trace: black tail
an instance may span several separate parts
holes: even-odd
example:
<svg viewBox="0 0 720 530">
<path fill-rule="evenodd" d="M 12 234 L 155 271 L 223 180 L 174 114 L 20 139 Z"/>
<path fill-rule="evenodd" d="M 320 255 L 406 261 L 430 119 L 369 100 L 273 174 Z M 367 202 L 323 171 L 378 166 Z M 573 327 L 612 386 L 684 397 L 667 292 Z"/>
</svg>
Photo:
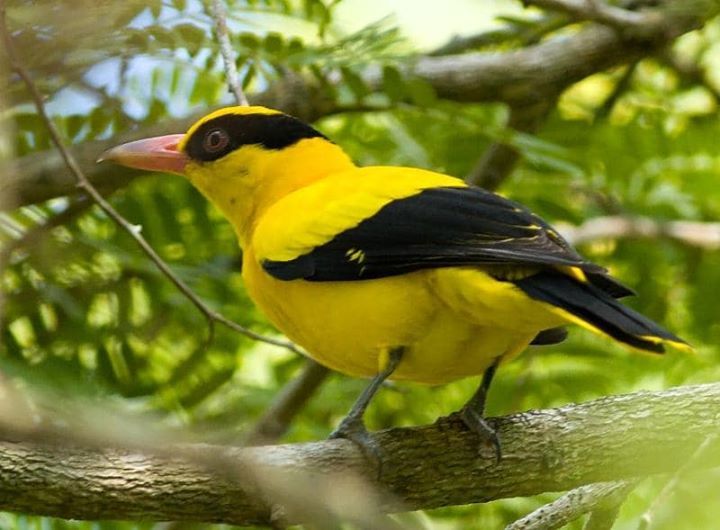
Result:
<svg viewBox="0 0 720 530">
<path fill-rule="evenodd" d="M 530 297 L 550 304 L 574 316 L 593 330 L 598 330 L 627 345 L 644 350 L 660 353 L 664 352 L 664 344 L 668 344 L 681 348 L 689 349 L 687 343 L 644 316 L 621 304 L 603 289 L 588 283 L 582 283 L 572 277 L 556 272 L 543 272 L 514 282 L 519 287 Z"/>
</svg>

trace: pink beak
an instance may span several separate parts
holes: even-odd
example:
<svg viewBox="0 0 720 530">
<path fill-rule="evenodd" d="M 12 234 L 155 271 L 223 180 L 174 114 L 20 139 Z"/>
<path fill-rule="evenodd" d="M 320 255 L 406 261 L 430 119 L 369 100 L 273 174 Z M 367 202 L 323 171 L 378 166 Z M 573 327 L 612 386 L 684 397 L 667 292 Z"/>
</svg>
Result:
<svg viewBox="0 0 720 530">
<path fill-rule="evenodd" d="M 139 169 L 184 175 L 185 166 L 188 161 L 188 157 L 178 150 L 178 144 L 184 136 L 182 133 L 149 138 L 126 143 L 112 148 L 106 151 L 98 158 L 97 162 L 111 161 L 124 166 Z"/>
</svg>

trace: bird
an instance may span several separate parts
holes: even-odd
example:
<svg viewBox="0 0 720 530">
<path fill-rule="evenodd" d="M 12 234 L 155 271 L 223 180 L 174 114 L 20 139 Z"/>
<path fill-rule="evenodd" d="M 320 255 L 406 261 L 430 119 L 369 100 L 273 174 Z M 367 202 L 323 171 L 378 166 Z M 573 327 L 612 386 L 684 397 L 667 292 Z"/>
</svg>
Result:
<svg viewBox="0 0 720 530">
<path fill-rule="evenodd" d="M 215 205 L 233 226 L 242 250 L 242 275 L 247 292 L 270 322 L 320 364 L 350 376 L 370 378 L 370 383 L 330 437 L 343 437 L 373 449 L 363 415 L 373 397 L 386 379 L 439 385 L 472 376 L 482 376 L 480 386 L 459 413 L 463 423 L 501 456 L 501 440 L 483 414 L 488 391 L 499 364 L 513 359 L 532 344 L 555 344 L 565 339 L 568 325 L 574 324 L 614 340 L 631 349 L 660 353 L 668 346 L 683 350 L 691 349 L 687 342 L 617 300 L 635 293 L 608 273 L 606 269 L 583 258 L 553 227 L 523 205 L 449 175 L 418 168 L 356 165 L 342 148 L 306 122 L 277 110 L 256 105 L 221 108 L 196 121 L 185 133 L 143 139 L 113 147 L 100 157 L 127 167 L 182 175 Z"/>
</svg>

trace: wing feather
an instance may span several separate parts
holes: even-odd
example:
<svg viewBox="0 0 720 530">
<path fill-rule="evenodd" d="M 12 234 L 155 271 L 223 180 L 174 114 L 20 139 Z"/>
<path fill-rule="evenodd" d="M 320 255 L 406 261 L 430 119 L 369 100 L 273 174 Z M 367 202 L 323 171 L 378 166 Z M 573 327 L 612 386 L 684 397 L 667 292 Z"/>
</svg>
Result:
<svg viewBox="0 0 720 530">
<path fill-rule="evenodd" d="M 455 266 L 485 266 L 502 267 L 525 266 L 576 267 L 592 275 L 606 277 L 604 269 L 585 260 L 547 223 L 519 204 L 477 187 L 445 186 L 423 189 L 410 196 L 391 200 L 375 213 L 300 256 L 285 261 L 263 260 L 262 265 L 268 273 L 282 280 L 304 279 L 311 281 L 348 281 L 378 278 L 402 274 L 422 269 Z"/>
</svg>

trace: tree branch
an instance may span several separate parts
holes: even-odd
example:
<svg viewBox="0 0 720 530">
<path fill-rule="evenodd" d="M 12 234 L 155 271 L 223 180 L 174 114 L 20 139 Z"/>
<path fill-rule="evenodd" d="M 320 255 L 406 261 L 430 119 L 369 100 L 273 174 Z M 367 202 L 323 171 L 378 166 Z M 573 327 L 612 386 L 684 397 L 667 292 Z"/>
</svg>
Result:
<svg viewBox="0 0 720 530">
<path fill-rule="evenodd" d="M 679 468 L 665 485 L 650 507 L 647 509 L 641 518 L 638 526 L 638 530 L 646 530 L 653 522 L 656 513 L 666 504 L 668 500 L 677 488 L 680 482 L 689 472 L 693 470 L 704 457 L 707 450 L 717 444 L 718 437 L 718 433 L 716 432 L 705 438 L 690 457 L 685 459 L 683 465 Z"/>
<path fill-rule="evenodd" d="M 494 142 L 486 150 L 465 179 L 470 183 L 491 190 L 496 190 L 511 173 L 520 158 L 520 153 L 516 148 L 501 142 Z M 545 100 L 536 102 L 532 105 L 516 106 L 511 106 L 507 126 L 519 132 L 528 133 L 534 133 L 541 125 L 554 105 L 558 94 L 554 96 L 548 96 Z"/>
<path fill-rule="evenodd" d="M 579 518 L 604 503 L 617 498 L 624 499 L 627 495 L 636 485 L 635 481 L 621 481 L 614 482 L 604 482 L 592 484 L 574 489 L 551 503 L 543 506 L 524 517 L 507 526 L 505 530 L 556 530 Z"/>
<path fill-rule="evenodd" d="M 249 102 L 242 88 L 239 80 L 235 56 L 229 37 L 226 18 L 227 13 L 220 0 L 210 0 L 210 11 L 215 24 L 215 33 L 220 49 L 223 60 L 229 92 L 233 93 L 238 105 L 245 106 L 249 106 Z"/>
<path fill-rule="evenodd" d="M 664 23 L 662 16 L 655 12 L 646 12 L 642 13 L 610 5 L 601 0 L 522 0 L 526 6 L 534 6 L 564 13 L 577 20 L 594 21 L 619 30 L 627 37 L 645 37 L 657 31 L 654 25 Z"/>
<path fill-rule="evenodd" d="M 606 499 L 596 508 L 591 512 L 582 530 L 612 530 L 618 517 L 620 509 L 622 505 L 631 491 L 631 488 L 625 490 L 621 490 L 617 492 L 616 496 L 612 496 Z"/>
<path fill-rule="evenodd" d="M 467 36 L 456 35 L 443 45 L 429 52 L 427 56 L 439 56 L 463 53 L 473 49 L 477 49 L 510 41 L 519 41 L 525 44 L 534 44 L 543 36 L 568 24 L 567 17 L 552 15 L 529 20 L 522 24 L 509 24 L 501 28 Z"/>
<path fill-rule="evenodd" d="M 623 480 L 659 473 L 673 472 L 706 438 L 717 432 L 717 412 L 720 408 L 720 383 L 609 397 L 582 404 L 491 419 L 503 441 L 504 455 L 499 465 L 478 453 L 476 436 L 466 431 L 459 420 L 450 417 L 430 426 L 382 431 L 374 434 L 382 453 L 382 470 L 373 469 L 351 442 L 344 440 L 243 449 L 200 445 L 194 450 L 208 460 L 230 458 L 253 463 L 256 473 L 275 476 L 277 485 L 308 473 L 318 480 L 330 480 L 339 489 L 346 474 L 366 476 L 371 480 L 382 471 L 378 486 L 387 493 L 375 499 L 383 511 L 417 510 L 564 490 L 596 482 Z M 0 442 L 0 509 L 79 519 L 125 519 L 206 521 L 242 525 L 267 523 L 278 507 L 256 483 L 240 474 L 233 477 L 193 461 L 110 448 L 100 450 L 71 446 L 15 441 Z M 720 444 L 714 443 L 703 448 L 703 458 L 692 465 L 710 467 L 720 465 Z M 331 496 L 330 490 L 317 490 L 307 483 L 301 488 L 296 482 L 293 489 Z"/>
<path fill-rule="evenodd" d="M 618 65 L 630 63 L 654 54 L 680 35 L 696 28 L 720 10 L 717 0 L 665 0 L 658 11 L 665 22 L 652 28 L 654 32 L 644 40 L 626 40 L 614 30 L 604 26 L 591 24 L 572 35 L 553 38 L 523 49 L 501 53 L 471 53 L 455 56 L 423 57 L 407 69 L 407 75 L 417 77 L 430 84 L 441 98 L 455 101 L 472 102 L 498 101 L 521 107 L 545 100 L 585 77 Z M 16 167 L 0 166 L 0 209 L 8 209 L 75 192 L 74 180 L 56 156 L 43 151 L 17 161 Z M 254 103 L 281 109 L 309 122 L 338 111 L 338 103 L 316 82 L 297 76 L 289 76 L 275 83 L 266 91 L 252 97 Z M 127 182 L 140 173 L 113 167 L 95 167 L 94 161 L 98 154 L 112 145 L 137 138 L 186 130 L 199 116 L 195 115 L 183 120 L 172 120 L 121 135 L 108 141 L 91 142 L 75 147 L 72 151 L 83 167 L 87 167 L 87 177 L 102 190 L 106 182 Z M 364 77 L 370 88 L 382 87 L 382 75 L 378 69 L 372 69 Z"/>
<path fill-rule="evenodd" d="M 300 375 L 288 382 L 281 390 L 254 426 L 247 438 L 246 445 L 257 445 L 274 443 L 284 435 L 295 417 L 324 382 L 330 374 L 330 370 L 311 359 L 307 359 Z"/>
<path fill-rule="evenodd" d="M 617 103 L 630 86 L 638 66 L 639 62 L 635 61 L 627 66 L 619 79 L 614 86 L 612 91 L 602 104 L 597 110 L 595 114 L 596 119 L 602 119 L 610 116 Z"/>
<path fill-rule="evenodd" d="M 667 238 L 689 246 L 704 248 L 713 250 L 720 248 L 720 222 L 670 221 L 660 221 L 645 217 L 615 216 L 604 216 L 591 219 L 578 226 L 573 226 L 563 223 L 557 223 L 556 227 L 571 244 L 576 245 L 591 241 L 602 239 L 635 238 Z"/>
</svg>

